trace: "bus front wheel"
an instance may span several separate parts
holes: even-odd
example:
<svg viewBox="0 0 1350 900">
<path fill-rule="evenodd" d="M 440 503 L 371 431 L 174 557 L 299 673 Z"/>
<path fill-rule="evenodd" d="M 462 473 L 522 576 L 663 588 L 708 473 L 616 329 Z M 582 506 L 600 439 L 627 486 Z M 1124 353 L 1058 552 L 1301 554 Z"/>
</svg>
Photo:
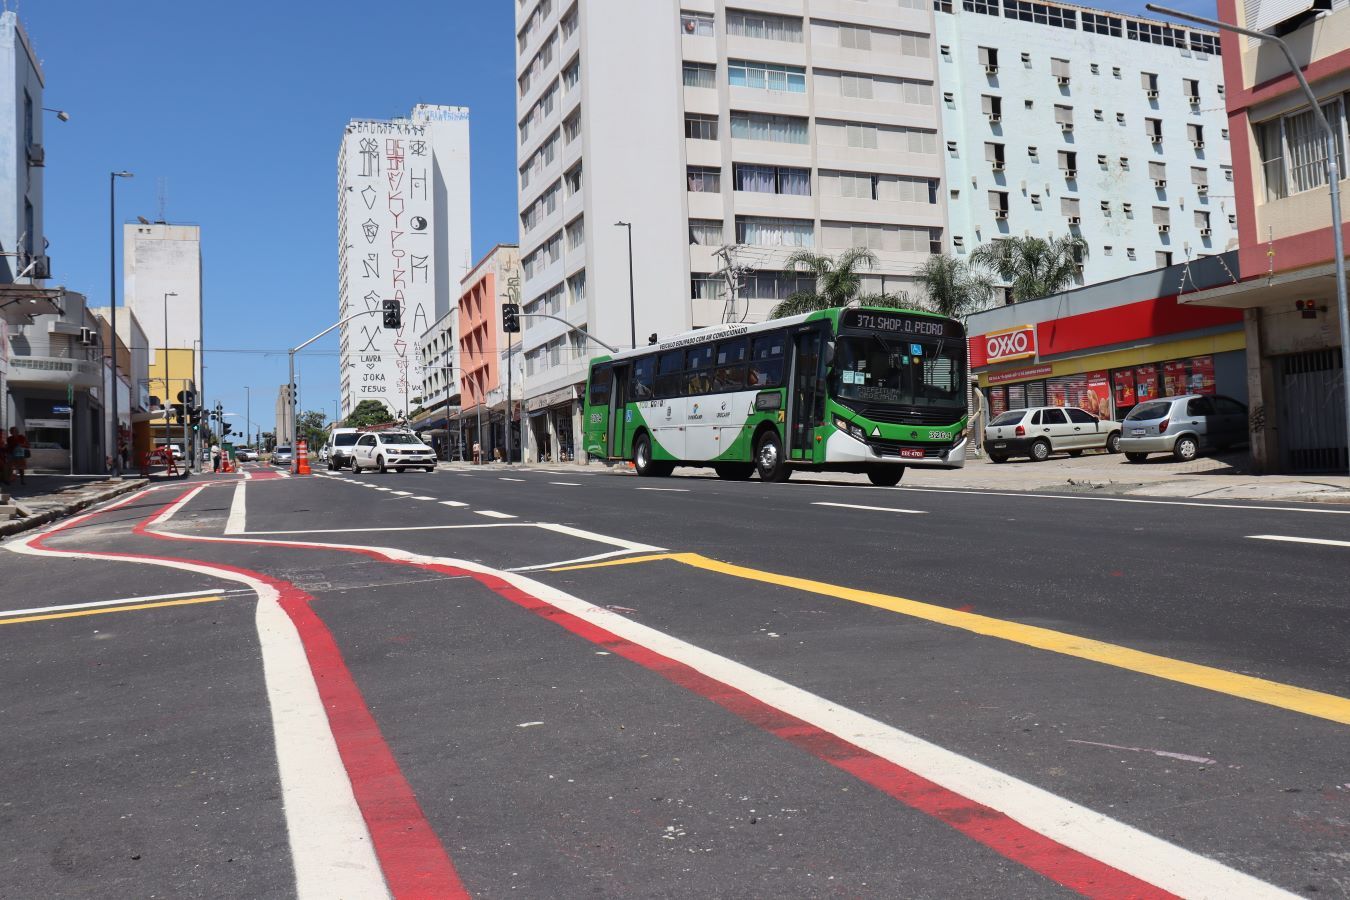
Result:
<svg viewBox="0 0 1350 900">
<path fill-rule="evenodd" d="M 776 431 L 766 431 L 757 442 L 755 457 L 755 467 L 762 481 L 782 482 L 787 481 L 791 474 L 784 457 L 782 442 Z"/>
<path fill-rule="evenodd" d="M 868 469 L 867 473 L 870 483 L 876 486 L 896 486 L 902 478 L 904 473 L 904 466 L 887 465 Z"/>
</svg>

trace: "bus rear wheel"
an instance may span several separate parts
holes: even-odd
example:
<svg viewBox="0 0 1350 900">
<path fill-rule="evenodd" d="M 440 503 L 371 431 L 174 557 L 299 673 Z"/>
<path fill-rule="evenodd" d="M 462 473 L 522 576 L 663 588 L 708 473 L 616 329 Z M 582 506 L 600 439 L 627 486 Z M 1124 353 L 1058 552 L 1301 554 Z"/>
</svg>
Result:
<svg viewBox="0 0 1350 900">
<path fill-rule="evenodd" d="M 870 482 L 876 486 L 896 486 L 902 478 L 905 470 L 903 466 L 888 465 L 869 468 L 867 474 Z"/>
<path fill-rule="evenodd" d="M 748 463 L 723 463 L 714 465 L 714 470 L 719 478 L 726 480 L 744 480 L 749 478 L 755 473 L 755 465 Z"/>
<path fill-rule="evenodd" d="M 646 433 L 640 435 L 635 439 L 633 447 L 633 463 L 636 474 L 641 477 L 658 477 L 671 475 L 674 464 L 652 460 L 651 440 Z"/>
<path fill-rule="evenodd" d="M 755 467 L 762 481 L 783 482 L 788 480 L 791 474 L 784 457 L 782 442 L 776 431 L 766 431 L 756 444 Z"/>
</svg>

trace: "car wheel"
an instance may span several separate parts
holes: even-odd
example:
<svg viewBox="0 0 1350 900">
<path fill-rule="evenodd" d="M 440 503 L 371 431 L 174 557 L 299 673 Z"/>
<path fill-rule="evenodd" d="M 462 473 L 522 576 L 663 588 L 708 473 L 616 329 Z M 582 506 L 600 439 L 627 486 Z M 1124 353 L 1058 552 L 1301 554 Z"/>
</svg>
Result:
<svg viewBox="0 0 1350 900">
<path fill-rule="evenodd" d="M 1121 437 L 1119 432 L 1112 432 L 1108 437 L 1105 447 L 1106 451 L 1111 454 L 1118 454 L 1120 451 L 1120 445 Z"/>
<path fill-rule="evenodd" d="M 1126 452 L 1125 456 L 1128 461 L 1132 463 L 1139 463 L 1144 462 L 1148 454 L 1143 452 Z"/>
<path fill-rule="evenodd" d="M 1048 459 L 1051 452 L 1051 448 L 1049 443 L 1041 438 L 1031 444 L 1030 455 L 1033 462 L 1042 462 Z"/>
<path fill-rule="evenodd" d="M 386 475 L 389 471 L 383 456 L 377 457 L 377 470 L 381 473 Z"/>
<path fill-rule="evenodd" d="M 870 483 L 876 486 L 896 486 L 902 478 L 905 470 L 904 466 L 888 465 L 869 468 L 867 472 Z"/>
<path fill-rule="evenodd" d="M 755 457 L 755 467 L 762 481 L 785 482 L 790 478 L 791 472 L 784 458 L 782 443 L 776 431 L 769 430 L 765 432 L 757 443 Z"/>
<path fill-rule="evenodd" d="M 1077 458 L 1083 456 L 1083 450 L 1078 449 L 1067 451 L 1069 457 L 1073 458 Z"/>
<path fill-rule="evenodd" d="M 1198 452 L 1198 444 L 1194 437 L 1187 435 L 1180 436 L 1174 445 L 1173 454 L 1175 459 L 1182 462 L 1189 461 L 1195 458 Z"/>
<path fill-rule="evenodd" d="M 336 470 L 337 466 L 335 465 L 331 459 L 327 463 L 327 470 L 331 472 Z"/>
<path fill-rule="evenodd" d="M 1002 464 L 1007 462 L 1009 458 L 1007 455 L 991 452 L 989 455 L 989 459 L 996 464 Z"/>
<path fill-rule="evenodd" d="M 754 474 L 755 468 L 753 464 L 745 463 L 725 463 L 715 465 L 714 469 L 718 477 L 725 480 L 744 480 L 749 478 Z"/>
</svg>

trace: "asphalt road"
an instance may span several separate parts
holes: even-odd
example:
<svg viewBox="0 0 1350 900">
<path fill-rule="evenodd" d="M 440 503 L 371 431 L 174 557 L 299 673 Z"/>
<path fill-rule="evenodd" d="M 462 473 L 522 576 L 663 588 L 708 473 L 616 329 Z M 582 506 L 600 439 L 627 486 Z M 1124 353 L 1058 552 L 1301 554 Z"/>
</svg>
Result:
<svg viewBox="0 0 1350 900">
<path fill-rule="evenodd" d="M 779 485 L 689 477 L 646 479 L 594 469 L 471 470 L 285 478 L 249 465 L 249 479 L 204 477 L 135 494 L 50 532 L 0 544 L 0 714 L 8 762 L 0 771 L 0 897 L 117 896 L 937 897 L 1350 895 L 1350 510 L 1335 507 L 987 493 L 804 482 Z"/>
</svg>

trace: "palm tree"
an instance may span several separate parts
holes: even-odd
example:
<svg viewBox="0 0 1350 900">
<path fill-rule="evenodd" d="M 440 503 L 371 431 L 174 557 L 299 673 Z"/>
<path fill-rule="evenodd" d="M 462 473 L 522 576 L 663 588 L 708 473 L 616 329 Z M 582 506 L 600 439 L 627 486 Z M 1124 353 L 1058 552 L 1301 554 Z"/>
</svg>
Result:
<svg viewBox="0 0 1350 900">
<path fill-rule="evenodd" d="M 877 257 L 871 250 L 864 248 L 853 248 L 843 252 L 833 259 L 804 249 L 793 252 L 785 262 L 791 271 L 805 271 L 815 275 L 816 291 L 798 291 L 776 305 L 770 312 L 770 318 L 779 318 L 822 309 L 843 307 L 858 298 L 861 285 L 860 267 L 872 268 L 877 262 Z"/>
<path fill-rule="evenodd" d="M 1081 237 L 1066 235 L 1058 238 L 1014 237 L 983 244 L 971 253 L 971 264 L 987 267 L 1002 281 L 1011 285 L 1013 303 L 1036 299 L 1062 291 L 1075 281 L 1079 256 L 1087 249 L 1087 243 Z"/>
<path fill-rule="evenodd" d="M 974 269 L 963 261 L 951 255 L 943 254 L 929 257 L 916 275 L 915 280 L 924 291 L 931 311 L 953 318 L 961 318 L 984 307 L 988 302 L 994 290 L 993 278 Z"/>
</svg>

